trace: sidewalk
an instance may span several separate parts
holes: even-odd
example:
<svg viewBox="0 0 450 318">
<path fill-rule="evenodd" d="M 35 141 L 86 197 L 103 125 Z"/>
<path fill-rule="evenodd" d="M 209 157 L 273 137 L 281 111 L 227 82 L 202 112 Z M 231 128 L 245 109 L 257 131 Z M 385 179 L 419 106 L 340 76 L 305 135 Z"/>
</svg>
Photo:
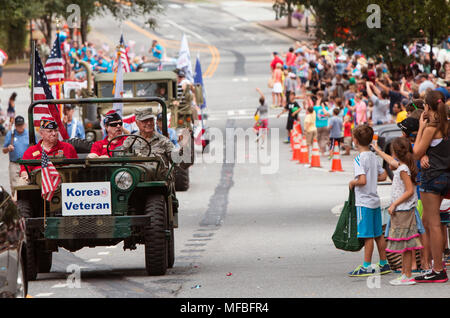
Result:
<svg viewBox="0 0 450 318">
<path fill-rule="evenodd" d="M 305 29 L 305 19 L 303 19 L 299 26 L 298 20 L 292 18 L 292 22 L 293 28 L 287 28 L 287 18 L 283 17 L 282 19 L 276 20 L 259 21 L 257 24 L 274 32 L 276 32 L 289 38 L 295 41 L 313 41 L 316 39 L 314 33 L 315 31 L 310 20 L 309 25 L 309 34 L 306 34 Z"/>
<path fill-rule="evenodd" d="M 28 82 L 29 74 L 28 76 L 30 66 L 29 63 L 20 63 L 18 64 L 12 63 L 6 65 L 3 70 L 3 88 L 13 88 L 27 86 Z"/>
</svg>

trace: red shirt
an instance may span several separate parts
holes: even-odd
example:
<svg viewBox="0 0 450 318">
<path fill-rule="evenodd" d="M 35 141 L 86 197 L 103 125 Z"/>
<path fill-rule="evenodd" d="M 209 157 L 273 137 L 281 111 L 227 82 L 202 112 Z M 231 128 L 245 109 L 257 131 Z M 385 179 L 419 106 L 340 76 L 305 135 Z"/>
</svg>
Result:
<svg viewBox="0 0 450 318">
<path fill-rule="evenodd" d="M 71 144 L 64 142 L 58 141 L 56 145 L 49 151 L 48 150 L 47 154 L 50 160 L 53 156 L 55 158 L 65 158 L 69 159 L 78 158 L 75 148 Z M 42 155 L 42 140 L 40 140 L 38 144 L 30 147 L 26 150 L 22 158 L 24 160 L 41 159 Z M 29 170 L 34 170 L 40 168 L 42 166 L 29 166 Z M 22 164 L 20 172 L 26 171 L 25 167 Z"/>
<path fill-rule="evenodd" d="M 96 142 L 92 145 L 91 149 L 91 153 L 94 153 L 98 155 L 98 156 L 102 156 L 107 155 L 107 146 L 109 142 L 108 137 L 104 139 Z M 122 137 L 124 138 L 116 139 L 114 144 L 113 142 L 110 147 L 110 150 L 113 150 L 118 147 L 122 145 L 126 137 Z"/>
<path fill-rule="evenodd" d="M 283 60 L 278 57 L 279 56 L 275 56 L 275 57 L 272 61 L 270 65 L 272 70 L 274 70 L 275 69 L 277 64 L 280 63 L 282 65 L 284 65 Z"/>
<path fill-rule="evenodd" d="M 348 122 L 344 123 L 344 137 L 351 137 L 352 135 L 352 124 L 349 120 Z"/>
<path fill-rule="evenodd" d="M 288 52 L 286 55 L 286 65 L 289 66 L 293 66 L 295 65 L 296 55 L 294 53 Z"/>
</svg>

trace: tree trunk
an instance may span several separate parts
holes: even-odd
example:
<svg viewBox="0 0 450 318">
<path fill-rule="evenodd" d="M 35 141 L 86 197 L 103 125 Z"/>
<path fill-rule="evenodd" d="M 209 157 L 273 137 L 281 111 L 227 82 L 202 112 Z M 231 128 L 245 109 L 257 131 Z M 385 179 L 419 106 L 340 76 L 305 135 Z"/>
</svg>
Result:
<svg viewBox="0 0 450 318">
<path fill-rule="evenodd" d="M 43 18 L 45 26 L 45 30 L 44 34 L 46 41 L 47 45 L 51 48 L 52 48 L 52 15 L 48 16 L 46 16 Z"/>
<path fill-rule="evenodd" d="M 288 28 L 292 28 L 292 15 L 293 11 L 292 9 L 291 2 L 288 1 L 287 4 L 287 26 Z"/>
<path fill-rule="evenodd" d="M 87 40 L 88 30 L 88 24 L 89 16 L 85 15 L 82 15 L 80 26 L 81 40 L 83 45 Z"/>
</svg>

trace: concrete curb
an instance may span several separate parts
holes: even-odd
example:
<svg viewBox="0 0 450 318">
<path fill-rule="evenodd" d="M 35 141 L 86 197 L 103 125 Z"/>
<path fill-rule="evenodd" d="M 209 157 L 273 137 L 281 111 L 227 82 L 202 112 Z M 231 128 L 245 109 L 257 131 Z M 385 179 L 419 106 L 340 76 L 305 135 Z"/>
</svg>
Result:
<svg viewBox="0 0 450 318">
<path fill-rule="evenodd" d="M 277 33 L 290 39 L 294 41 L 310 41 L 315 40 L 315 38 L 305 37 L 294 37 L 287 34 L 279 30 L 279 29 L 268 26 L 260 22 L 256 22 L 256 24 L 273 32 Z"/>
</svg>

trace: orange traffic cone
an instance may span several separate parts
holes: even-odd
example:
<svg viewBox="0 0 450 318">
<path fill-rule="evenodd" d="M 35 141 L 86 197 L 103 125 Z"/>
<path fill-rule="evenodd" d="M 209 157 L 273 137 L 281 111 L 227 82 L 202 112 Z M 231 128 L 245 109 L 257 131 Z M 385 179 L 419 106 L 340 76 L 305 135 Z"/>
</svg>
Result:
<svg viewBox="0 0 450 318">
<path fill-rule="evenodd" d="M 295 121 L 295 122 L 294 126 L 296 131 L 300 134 L 302 134 L 302 130 L 301 125 L 299 121 Z"/>
<path fill-rule="evenodd" d="M 312 150 L 311 163 L 310 167 L 321 167 L 320 162 L 320 156 L 318 143 L 316 139 L 314 138 Z"/>
<path fill-rule="evenodd" d="M 341 163 L 339 146 L 337 141 L 336 140 L 334 147 L 333 157 L 332 162 L 332 166 L 330 172 L 343 171 L 344 171 L 342 168 L 342 163 Z"/>
<path fill-rule="evenodd" d="M 309 157 L 308 148 L 305 135 L 304 137 L 303 135 L 303 140 L 302 140 L 300 158 L 299 163 L 302 164 L 308 164 L 309 162 Z"/>
<path fill-rule="evenodd" d="M 299 161 L 301 156 L 301 143 L 302 135 L 298 133 L 294 134 L 294 140 L 293 151 L 293 155 L 291 160 L 295 161 Z"/>
<path fill-rule="evenodd" d="M 294 138 L 296 134 L 296 133 L 295 129 L 291 129 L 290 134 L 290 139 L 291 151 L 295 150 L 294 149 Z"/>
</svg>

